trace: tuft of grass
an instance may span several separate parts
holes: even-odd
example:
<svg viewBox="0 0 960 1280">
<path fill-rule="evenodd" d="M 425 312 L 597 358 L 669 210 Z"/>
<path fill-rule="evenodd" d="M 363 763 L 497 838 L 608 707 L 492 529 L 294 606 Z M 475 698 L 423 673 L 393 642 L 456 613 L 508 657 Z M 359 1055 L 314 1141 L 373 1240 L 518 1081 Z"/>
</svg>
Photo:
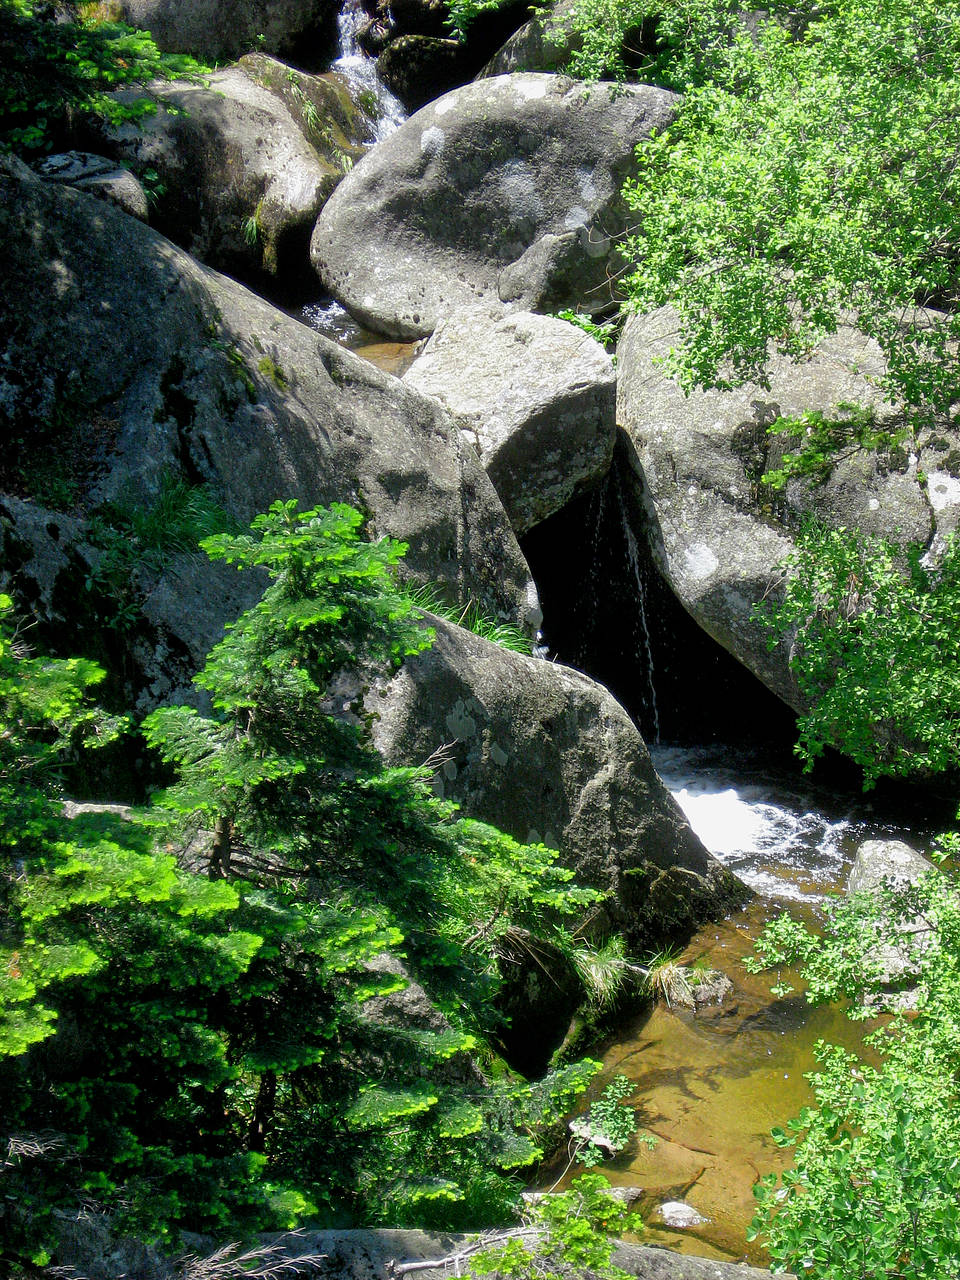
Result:
<svg viewBox="0 0 960 1280">
<path fill-rule="evenodd" d="M 645 983 L 650 994 L 654 1000 L 664 999 L 669 1007 L 676 1005 L 693 1007 L 694 999 L 687 966 L 678 963 L 679 949 L 671 945 L 650 956 L 643 968 L 645 972 Z"/>
<path fill-rule="evenodd" d="M 535 642 L 516 626 L 492 618 L 484 612 L 476 602 L 471 600 L 462 608 L 450 606 L 444 599 L 436 585 L 428 584 L 408 588 L 405 593 L 415 608 L 432 613 L 504 648 L 514 652 L 531 655 Z"/>
<path fill-rule="evenodd" d="M 594 1009 L 602 1010 L 611 1004 L 621 989 L 632 967 L 627 960 L 623 938 L 615 935 L 602 944 L 577 946 L 568 955 Z"/>
</svg>

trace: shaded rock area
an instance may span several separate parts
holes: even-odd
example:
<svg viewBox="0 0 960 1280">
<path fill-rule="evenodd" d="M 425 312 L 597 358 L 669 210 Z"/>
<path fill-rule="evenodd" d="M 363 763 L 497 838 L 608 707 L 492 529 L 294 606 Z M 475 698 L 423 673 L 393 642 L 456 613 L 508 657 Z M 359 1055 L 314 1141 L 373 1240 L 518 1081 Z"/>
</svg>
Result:
<svg viewBox="0 0 960 1280">
<path fill-rule="evenodd" d="M 788 666 L 787 646 L 768 651 L 766 628 L 751 616 L 754 606 L 779 587 L 781 561 L 794 548 L 794 537 L 804 514 L 813 513 L 829 525 L 842 525 L 905 542 L 928 543 L 955 528 L 960 510 L 960 482 L 955 478 L 960 438 L 953 429 L 926 433 L 917 443 L 885 454 L 857 450 L 843 457 L 823 480 L 792 480 L 780 495 L 760 483 L 763 473 L 783 460 L 784 437 L 769 437 L 766 429 L 780 417 L 811 411 L 841 417 L 843 404 L 856 403 L 872 409 L 878 426 L 900 426 L 898 409 L 885 401 L 872 380 L 884 373 L 881 352 L 871 340 L 849 327 L 823 340 L 807 362 L 795 364 L 776 356 L 769 365 L 769 387 L 684 394 L 654 363 L 677 338 L 675 313 L 666 309 L 628 321 L 618 351 L 618 420 L 629 439 L 631 461 L 647 515 L 646 530 L 655 558 L 681 603 L 705 631 L 741 661 L 787 704 L 800 710 L 800 699 Z"/>
<path fill-rule="evenodd" d="M 187 53 L 213 61 L 228 61 L 253 50 L 286 56 L 305 65 L 318 66 L 329 60 L 334 44 L 338 3 L 334 0 L 188 0 L 111 0 L 112 6 L 130 25 L 150 31 L 159 48 L 165 51 Z"/>
<path fill-rule="evenodd" d="M 265 1243 L 274 1246 L 270 1261 L 279 1268 L 284 1260 L 315 1259 L 311 1264 L 303 1263 L 300 1274 L 331 1280 L 398 1280 L 408 1273 L 427 1280 L 444 1280 L 452 1274 L 470 1276 L 469 1256 L 478 1249 L 478 1237 L 464 1234 L 429 1233 L 411 1229 L 355 1229 L 296 1233 L 266 1238 Z M 76 1222 L 61 1223 L 62 1257 L 90 1280 L 115 1280 L 120 1273 L 128 1280 L 174 1280 L 174 1267 L 154 1250 L 130 1240 L 112 1240 L 102 1219 L 91 1215 Z M 612 1261 L 638 1280 L 773 1280 L 771 1272 L 745 1265 L 680 1255 L 662 1248 L 619 1243 Z M 213 1242 L 193 1235 L 184 1241 L 195 1260 L 213 1252 Z M 571 1280 L 588 1280 L 593 1273 L 571 1269 Z M 436 1268 L 422 1265 L 436 1259 Z"/>
<path fill-rule="evenodd" d="M 405 382 L 442 402 L 474 445 L 519 536 L 564 505 L 576 494 L 603 477 L 610 465 L 614 448 L 616 383 L 612 362 L 599 343 L 566 321 L 524 312 L 504 313 L 503 308 L 480 304 L 454 313 L 442 322 L 404 377 Z"/>
<path fill-rule="evenodd" d="M 631 461 L 632 447 L 622 429 L 618 429 L 613 466 L 605 479 L 522 536 L 522 548 L 536 580 L 543 610 L 542 641 L 559 661 L 588 672 L 609 689 L 637 723 L 647 742 L 759 743 L 789 762 L 796 737 L 795 715 L 736 658 L 716 643 L 683 607 L 657 567 L 644 533 L 647 520 Z"/>
<path fill-rule="evenodd" d="M 533 16 L 509 37 L 481 71 L 480 77 L 485 78 L 517 72 L 541 71 L 548 72 L 562 71 L 583 41 L 567 29 L 566 21 L 581 0 L 559 0 L 554 4 L 534 9 Z"/>
<path fill-rule="evenodd" d="M 437 96 L 437 85 L 449 90 L 469 79 L 464 67 L 463 47 L 456 39 L 415 33 L 401 35 L 390 41 L 377 59 L 377 71 L 382 80 L 402 103 L 408 112 L 417 111 Z"/>
<path fill-rule="evenodd" d="M 146 222 L 149 217 L 149 201 L 144 187 L 132 173 L 109 158 L 86 152 L 73 151 L 45 157 L 36 167 L 37 172 L 47 181 L 69 184 L 85 192 L 112 202 L 125 212 Z"/>
<path fill-rule="evenodd" d="M 431 100 L 471 80 L 496 50 L 527 17 L 527 7 L 523 0 L 516 0 L 496 10 L 476 14 L 470 22 L 463 39 L 451 38 L 447 5 L 440 0 L 371 0 L 372 17 L 358 32 L 359 46 L 369 55 L 377 58 L 377 73 L 411 112 Z"/>
<path fill-rule="evenodd" d="M 637 144 L 672 120 L 676 95 L 656 88 L 602 84 L 587 88 L 564 77 L 532 74 L 499 77 L 465 86 L 424 107 L 366 156 L 343 181 L 320 214 L 311 244 L 311 258 L 325 285 L 360 321 L 392 337 L 419 337 L 431 333 L 446 313 L 479 300 L 498 300 L 526 310 L 552 311 L 571 306 L 594 314 L 609 305 L 614 292 L 615 237 L 624 229 L 626 213 L 619 193 Z"/>
<path fill-rule="evenodd" d="M 278 311 L 232 281 L 200 266 L 149 228 L 73 188 L 45 184 L 17 161 L 0 160 L 0 489 L 35 506 L 84 516 L 105 499 L 151 501 L 168 475 L 206 486 L 226 512 L 243 524 L 278 498 L 297 498 L 304 507 L 340 500 L 363 507 L 374 535 L 390 534 L 408 541 L 411 573 L 441 584 L 452 600 L 475 600 L 487 612 L 535 629 L 539 616 L 535 588 L 500 503 L 475 454 L 440 406 Z M 217 638 L 222 600 L 204 559 L 198 558 L 160 586 L 164 616 Z M 49 518 L 36 512 L 31 558 L 62 555 L 63 532 L 45 533 Z M 78 581 L 58 583 L 75 610 Z M 156 668 L 165 670 L 165 642 L 158 641 Z M 37 536 L 55 543 L 49 553 L 36 550 Z"/>
<path fill-rule="evenodd" d="M 506 650 L 439 619 L 430 619 L 438 633 L 432 649 L 407 660 L 397 675 L 369 690 L 364 706 L 373 717 L 373 742 L 388 763 L 426 761 L 437 754 L 436 791 L 459 804 L 466 815 L 480 817 L 524 841 L 540 841 L 560 851 L 562 863 L 575 871 L 580 881 L 611 894 L 599 908 L 613 927 L 646 939 L 675 934 L 743 895 L 743 886 L 707 853 L 655 772 L 642 738 L 624 711 L 605 689 L 577 671 Z"/>
<path fill-rule="evenodd" d="M 309 237 L 324 202 L 373 137 L 374 121 L 353 98 L 345 82 L 338 75 L 309 76 L 262 54 L 253 54 L 197 83 L 180 81 L 152 86 L 156 112 L 110 130 L 103 139 L 109 153 L 141 175 L 151 175 L 157 197 L 152 223 L 196 257 L 230 273 L 255 280 L 280 276 L 301 281 L 307 265 Z M 122 100 L 143 96 L 141 90 L 122 93 Z"/>
</svg>

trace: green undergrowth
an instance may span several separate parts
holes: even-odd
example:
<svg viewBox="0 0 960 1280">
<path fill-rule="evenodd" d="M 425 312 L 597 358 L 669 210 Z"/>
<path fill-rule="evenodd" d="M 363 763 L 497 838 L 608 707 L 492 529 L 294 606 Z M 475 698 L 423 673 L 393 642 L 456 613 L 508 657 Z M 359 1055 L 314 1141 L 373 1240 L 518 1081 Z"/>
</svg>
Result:
<svg viewBox="0 0 960 1280">
<path fill-rule="evenodd" d="M 207 69 L 190 56 L 161 53 L 149 33 L 138 31 L 118 20 L 110 4 L 87 4 L 70 1 L 58 7 L 43 0 L 0 0 L 0 150 L 12 151 L 28 159 L 68 144 L 75 131 L 92 121 L 118 125 L 143 118 L 157 109 L 154 100 L 144 97 L 122 102 L 112 95 L 120 89 L 141 87 L 151 80 L 200 79 Z"/>
<path fill-rule="evenodd" d="M 211 558 L 269 579 L 261 601 L 229 627 L 196 679 L 209 710 L 162 706 L 141 725 L 147 745 L 163 760 L 170 782 L 147 809 L 65 816 L 61 803 L 69 760 L 78 750 L 117 742 L 130 728 L 127 718 L 106 716 L 89 698 L 104 672 L 86 659 L 51 659 L 32 652 L 7 597 L 0 601 L 0 1177 L 0 1257 L 9 1269 L 49 1256 L 57 1215 L 85 1206 L 108 1215 L 116 1228 L 171 1246 L 186 1229 L 232 1236 L 309 1225 L 381 1223 L 450 1229 L 514 1221 L 524 1172 L 543 1155 L 543 1134 L 573 1107 L 598 1069 L 588 1058 L 527 1081 L 509 1071 L 490 1047 L 501 1026 L 496 1004 L 518 945 L 590 972 L 605 971 L 616 956 L 591 961 L 574 925 L 600 895 L 577 885 L 552 849 L 520 843 L 436 798 L 424 769 L 384 766 L 360 725 L 335 718 L 325 700 L 328 683 L 347 664 L 392 666 L 429 646 L 433 634 L 396 580 L 403 544 L 365 541 L 360 514 L 343 506 L 304 512 L 279 502 L 245 533 L 221 531 L 202 540 Z M 164 555 L 209 514 L 206 499 L 170 482 L 160 510 L 113 512 L 114 525 Z M 432 1013 L 426 1021 L 403 1015 L 404 994 L 415 981 Z"/>
</svg>

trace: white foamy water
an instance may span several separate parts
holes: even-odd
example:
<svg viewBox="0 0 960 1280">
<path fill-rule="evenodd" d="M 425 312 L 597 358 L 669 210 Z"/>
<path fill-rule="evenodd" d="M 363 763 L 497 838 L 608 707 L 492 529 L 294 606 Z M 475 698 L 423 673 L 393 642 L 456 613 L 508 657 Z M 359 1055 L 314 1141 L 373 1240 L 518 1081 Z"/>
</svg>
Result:
<svg viewBox="0 0 960 1280">
<path fill-rule="evenodd" d="M 345 0 L 337 19 L 339 48 L 337 57 L 330 69 L 339 74 L 348 83 L 355 101 L 359 102 L 372 122 L 372 136 L 366 141 L 371 144 L 382 140 L 397 129 L 407 117 L 402 104 L 387 88 L 378 76 L 375 62 L 361 50 L 357 36 L 369 17 L 359 0 Z"/>
<path fill-rule="evenodd" d="M 650 750 L 656 768 L 704 845 L 726 866 L 762 897 L 814 901 L 841 887 L 860 840 L 890 832 L 870 819 L 863 806 L 850 803 L 849 812 L 826 811 L 825 798 L 800 780 L 763 769 L 754 761 L 730 761 L 730 755 L 721 749 L 655 747 Z"/>
</svg>

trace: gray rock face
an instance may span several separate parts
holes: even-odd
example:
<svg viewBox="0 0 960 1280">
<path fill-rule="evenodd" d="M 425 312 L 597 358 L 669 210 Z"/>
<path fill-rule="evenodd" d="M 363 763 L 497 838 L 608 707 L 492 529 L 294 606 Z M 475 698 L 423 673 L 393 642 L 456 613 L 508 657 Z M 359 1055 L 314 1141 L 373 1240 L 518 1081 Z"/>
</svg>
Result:
<svg viewBox="0 0 960 1280">
<path fill-rule="evenodd" d="M 612 362 L 599 343 L 566 321 L 522 312 L 505 314 L 502 308 L 482 304 L 455 312 L 440 325 L 402 380 L 441 402 L 475 446 L 518 535 L 561 508 L 584 487 L 600 479 L 609 468 L 614 447 L 616 383 Z"/>
<path fill-rule="evenodd" d="M 332 501 L 354 502 L 368 513 L 372 533 L 396 535 L 409 543 L 407 562 L 414 574 L 444 584 L 453 599 L 476 600 L 490 613 L 538 625 L 536 591 L 501 505 L 475 454 L 440 406 L 273 308 L 232 281 L 200 266 L 148 227 L 73 189 L 44 183 L 16 161 L 0 160 L 0 478 L 16 493 L 31 495 L 31 483 L 66 493 L 75 513 L 120 496 L 149 502 L 166 474 L 209 485 L 220 504 L 243 524 L 278 498 L 297 498 L 304 507 Z M 210 616 L 194 605 L 212 590 L 188 572 L 182 581 L 169 580 L 162 607 L 170 614 Z"/>
<path fill-rule="evenodd" d="M 565 29 L 565 20 L 576 6 L 578 0 L 557 0 L 557 2 L 535 12 L 531 19 L 510 36 L 485 67 L 478 78 L 487 78 L 510 73 L 535 71 L 556 72 L 564 68 L 581 41 Z"/>
<path fill-rule="evenodd" d="M 505 650 L 450 624 L 431 618 L 438 634 L 432 649 L 408 661 L 392 680 L 367 692 L 365 707 L 373 716 L 373 741 L 388 764 L 424 761 L 441 752 L 435 783 L 439 792 L 458 803 L 466 815 L 480 818 L 523 840 L 543 842 L 560 850 L 561 860 L 585 883 L 611 893 L 602 908 L 616 927 L 630 934 L 660 935 L 689 924 L 743 891 L 741 885 L 706 852 L 655 772 L 642 739 L 622 708 L 605 689 L 573 670 Z"/>
<path fill-rule="evenodd" d="M 319 33 L 333 30 L 337 6 L 332 0 L 188 0 L 120 0 L 119 7 L 124 19 L 133 26 L 150 31 L 159 47 L 165 51 L 190 53 L 214 61 L 228 61 L 254 48 L 270 53 L 288 53 L 310 36 L 315 42 Z"/>
<path fill-rule="evenodd" d="M 444 1280 L 451 1275 L 452 1259 L 460 1255 L 459 1274 L 469 1275 L 469 1256 L 479 1248 L 475 1236 L 423 1232 L 411 1229 L 358 1229 L 295 1233 L 277 1238 L 290 1262 L 311 1256 L 311 1264 L 301 1263 L 301 1271 L 324 1280 L 394 1280 L 398 1263 L 418 1263 L 415 1274 L 423 1280 Z M 129 1280 L 176 1280 L 174 1263 L 132 1240 L 112 1237 L 105 1216 L 91 1214 L 58 1222 L 58 1261 L 75 1267 L 90 1280 L 113 1280 L 121 1274 Z M 744 1265 L 677 1254 L 665 1248 L 617 1243 L 612 1261 L 638 1280 L 774 1280 L 771 1272 Z M 184 1235 L 189 1247 L 200 1259 L 212 1254 L 218 1243 L 211 1238 Z M 571 1280 L 586 1279 L 596 1273 L 570 1269 Z M 781 1280 L 794 1280 L 793 1276 L 781 1274 Z M 436 1259 L 436 1267 L 422 1265 Z"/>
<path fill-rule="evenodd" d="M 914 883 L 924 875 L 936 870 L 935 865 L 904 842 L 897 840 L 867 840 L 859 846 L 855 861 L 848 875 L 847 888 L 848 893 L 870 892 L 879 888 L 886 882 L 901 887 Z"/>
<path fill-rule="evenodd" d="M 594 313 L 610 302 L 614 239 L 626 223 L 619 192 L 638 143 L 672 119 L 676 96 L 662 89 L 597 84 L 588 88 L 563 77 L 531 74 L 499 77 L 467 85 L 424 107 L 370 153 L 348 175 L 320 214 L 311 245 L 311 257 L 327 288 L 364 323 L 394 337 L 418 337 L 431 333 L 447 312 L 482 299 L 498 300 L 524 309 L 549 311 L 571 306 Z"/>
<path fill-rule="evenodd" d="M 372 122 L 352 99 L 344 82 L 337 75 L 308 76 L 259 53 L 214 73 L 203 83 L 179 82 L 152 86 L 158 107 L 155 113 L 118 127 L 104 138 L 105 148 L 140 174 L 154 173 L 158 192 L 154 224 L 197 258 L 234 273 L 255 270 L 271 276 L 305 271 L 309 238 L 318 213 L 350 165 L 363 154 L 363 143 L 372 139 Z M 127 91 L 122 97 L 143 97 L 142 92 Z"/>
<path fill-rule="evenodd" d="M 149 205 L 145 189 L 133 174 L 110 159 L 87 152 L 74 151 L 45 157 L 36 167 L 41 176 L 48 181 L 66 183 L 88 193 L 110 201 L 127 213 L 144 221 L 148 221 Z"/>
<path fill-rule="evenodd" d="M 750 618 L 753 606 L 779 587 L 779 563 L 792 549 L 802 514 L 812 512 L 829 525 L 842 525 L 903 541 L 927 542 L 955 527 L 960 504 L 960 482 L 953 477 L 960 438 L 947 431 L 921 442 L 917 451 L 881 458 L 873 454 L 856 454 L 840 461 L 824 484 L 795 480 L 779 496 L 760 483 L 760 475 L 783 459 L 784 439 L 768 437 L 766 428 L 779 417 L 813 410 L 836 416 L 838 405 L 853 402 L 872 407 L 880 425 L 898 421 L 896 408 L 884 401 L 869 377 L 883 373 L 882 355 L 875 344 L 850 327 L 823 341 L 807 362 L 794 365 L 779 357 L 770 361 L 768 390 L 751 385 L 731 392 L 707 391 L 685 396 L 653 363 L 675 341 L 676 316 L 668 309 L 628 320 L 618 352 L 618 420 L 632 445 L 632 460 L 648 513 L 653 552 L 677 597 L 697 622 L 793 708 L 801 709 L 785 646 L 769 653 L 765 627 Z"/>
<path fill-rule="evenodd" d="M 933 938 L 927 921 L 915 918 L 898 926 L 894 940 L 877 945 L 869 957 L 879 969 L 881 989 L 868 997 L 868 1003 L 886 1011 L 915 1008 L 917 994 L 914 983 L 918 975 L 919 959 Z M 851 894 L 876 892 L 886 887 L 903 890 L 937 869 L 935 865 L 901 840 L 866 840 L 859 847 L 847 881 L 847 892 Z"/>
</svg>

